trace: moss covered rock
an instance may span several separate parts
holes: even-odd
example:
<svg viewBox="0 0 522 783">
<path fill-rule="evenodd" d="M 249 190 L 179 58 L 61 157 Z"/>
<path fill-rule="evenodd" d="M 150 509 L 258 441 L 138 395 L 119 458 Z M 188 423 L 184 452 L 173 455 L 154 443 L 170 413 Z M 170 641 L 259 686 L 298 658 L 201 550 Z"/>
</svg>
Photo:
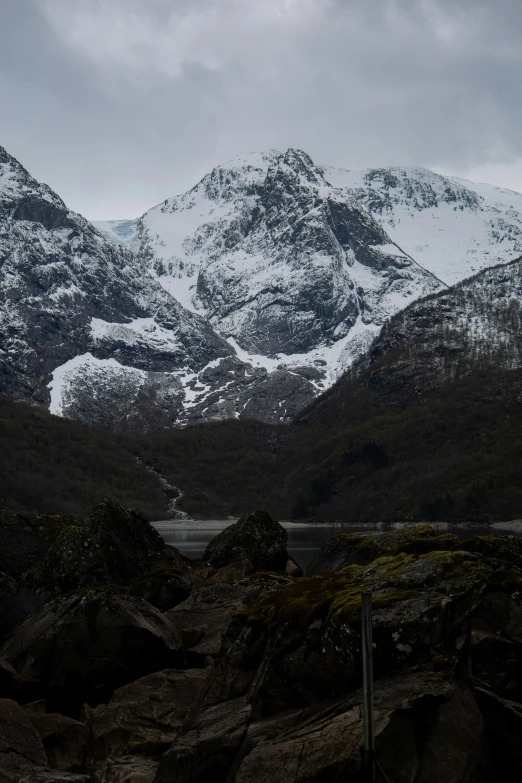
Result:
<svg viewBox="0 0 522 783">
<path fill-rule="evenodd" d="M 369 535 L 357 533 L 347 534 L 341 534 L 327 541 L 307 568 L 306 575 L 317 575 L 339 570 L 349 565 L 367 565 L 377 558 L 387 555 L 393 556 L 400 553 L 413 554 L 424 554 L 434 551 L 440 551 L 458 548 L 459 540 L 456 535 L 448 533 L 442 534 L 430 526 L 424 525 L 419 525 L 412 528 L 393 531 L 379 535 Z"/>
<path fill-rule="evenodd" d="M 493 563 L 497 569 L 509 570 L 513 568 L 522 570 L 522 538 L 517 536 L 509 535 L 478 535 L 462 541 L 459 541 L 455 548 L 481 555 L 487 558 Z"/>
<path fill-rule="evenodd" d="M 284 571 L 288 560 L 287 543 L 287 531 L 267 513 L 262 510 L 244 516 L 236 523 L 226 528 L 209 543 L 205 551 L 203 560 L 217 568 L 247 560 L 253 570 L 265 570 Z"/>
<path fill-rule="evenodd" d="M 387 676 L 416 664 L 436 661 L 438 666 L 452 671 L 468 641 L 472 615 L 492 574 L 492 567 L 480 556 L 464 552 L 436 551 L 421 555 L 402 554 L 378 558 L 368 566 L 349 566 L 336 573 L 299 579 L 274 594 L 260 597 L 253 607 L 236 617 L 236 625 L 229 649 L 236 667 L 244 667 L 253 673 L 261 659 L 255 655 L 267 655 L 262 680 L 256 691 L 264 712 L 278 706 L 312 703 L 318 699 L 344 695 L 361 683 L 361 592 L 373 592 L 374 666 L 376 678 Z M 226 653 L 217 667 L 229 671 L 231 664 Z M 245 679 L 245 673 L 237 671 L 237 681 Z"/>
</svg>

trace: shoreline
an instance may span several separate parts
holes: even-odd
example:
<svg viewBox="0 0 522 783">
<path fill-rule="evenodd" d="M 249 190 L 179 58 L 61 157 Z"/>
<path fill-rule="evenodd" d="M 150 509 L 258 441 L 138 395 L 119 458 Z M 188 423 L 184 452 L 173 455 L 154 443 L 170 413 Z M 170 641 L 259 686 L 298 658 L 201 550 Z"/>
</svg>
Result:
<svg viewBox="0 0 522 783">
<path fill-rule="evenodd" d="M 287 529 L 300 529 L 328 527 L 341 528 L 352 530 L 356 532 L 368 531 L 372 530 L 385 532 L 394 530 L 413 529 L 421 525 L 426 525 L 438 530 L 483 530 L 505 532 L 522 533 L 522 520 L 491 522 L 466 521 L 454 522 L 441 521 L 401 522 L 386 523 L 382 522 L 375 523 L 365 522 L 358 523 L 337 521 L 302 521 L 281 520 L 280 524 Z M 197 528 L 201 529 L 220 530 L 237 522 L 237 518 L 218 520 L 214 519 L 202 520 L 182 519 L 162 520 L 152 521 L 151 524 L 158 530 L 175 528 L 185 530 Z"/>
</svg>

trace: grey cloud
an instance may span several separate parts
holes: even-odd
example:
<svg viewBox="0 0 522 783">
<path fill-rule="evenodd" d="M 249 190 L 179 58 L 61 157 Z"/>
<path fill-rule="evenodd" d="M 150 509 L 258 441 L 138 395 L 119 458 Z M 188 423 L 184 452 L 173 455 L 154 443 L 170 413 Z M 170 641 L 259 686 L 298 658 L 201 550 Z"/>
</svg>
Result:
<svg viewBox="0 0 522 783">
<path fill-rule="evenodd" d="M 72 207 L 93 218 L 134 216 L 153 204 L 190 186 L 213 165 L 250 149 L 302 147 L 317 161 L 352 168 L 379 165 L 423 165 L 463 173 L 491 160 L 506 163 L 522 159 L 522 61 L 518 39 L 522 18 L 520 0 L 350 0 L 299 0 L 277 16 L 277 4 L 247 0 L 77 0 L 9 0 L 0 5 L 0 141 L 36 175 L 56 189 Z M 117 47 L 125 46 L 125 15 L 120 19 L 116 52 L 89 52 L 90 41 L 74 46 L 59 13 L 70 22 L 72 10 L 101 16 L 109 10 L 133 15 L 148 30 L 149 38 L 130 42 L 124 57 L 118 58 Z M 165 29 L 176 31 L 189 19 L 192 38 L 179 66 L 170 66 L 179 54 L 163 40 L 157 58 L 154 51 L 154 31 L 160 36 Z M 248 12 L 256 8 L 269 9 L 257 20 Z M 205 23 L 207 9 L 213 23 Z M 52 7 L 54 16 L 43 13 Z"/>
</svg>

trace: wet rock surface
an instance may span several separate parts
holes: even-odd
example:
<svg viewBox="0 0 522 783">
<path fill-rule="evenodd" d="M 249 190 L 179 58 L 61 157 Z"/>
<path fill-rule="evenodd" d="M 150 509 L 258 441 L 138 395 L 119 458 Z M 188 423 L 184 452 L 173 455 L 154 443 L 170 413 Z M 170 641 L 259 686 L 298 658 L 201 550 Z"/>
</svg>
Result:
<svg viewBox="0 0 522 783">
<path fill-rule="evenodd" d="M 510 537 L 474 537 L 465 542 L 423 526 L 373 538 L 358 534 L 338 537 L 327 543 L 303 578 L 289 570 L 285 529 L 263 512 L 249 514 L 206 550 L 204 562 L 188 564 L 176 551 L 170 552 L 139 514 L 105 503 L 86 521 L 68 520 L 26 574 L 4 580 L 10 593 L 38 585 L 43 605 L 13 629 L 0 650 L 0 783 L 278 783 L 329 783 L 362 780 L 361 592 L 373 592 L 373 618 L 377 779 L 403 783 L 489 783 L 520 778 L 522 624 L 520 543 Z M 84 546 L 88 535 L 96 546 Z"/>
</svg>

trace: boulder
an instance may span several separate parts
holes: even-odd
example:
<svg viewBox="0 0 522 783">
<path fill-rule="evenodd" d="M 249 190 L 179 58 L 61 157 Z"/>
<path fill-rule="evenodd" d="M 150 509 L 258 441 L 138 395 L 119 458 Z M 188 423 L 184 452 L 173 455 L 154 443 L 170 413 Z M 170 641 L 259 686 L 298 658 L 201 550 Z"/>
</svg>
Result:
<svg viewBox="0 0 522 783">
<path fill-rule="evenodd" d="M 305 783 L 340 780 L 357 782 L 361 780 L 361 750 L 363 742 L 362 709 L 362 694 L 360 690 L 344 700 L 324 701 L 303 709 L 295 709 L 259 720 L 253 715 L 247 702 L 242 698 L 221 703 L 201 711 L 187 732 L 179 735 L 160 762 L 154 783 L 199 783 L 203 781 L 245 783 Z M 375 730 L 377 758 L 388 779 L 398 783 L 418 781 L 456 783 L 468 780 L 478 768 L 481 756 L 483 725 L 481 715 L 470 690 L 430 667 L 376 682 L 374 704 Z"/>
<path fill-rule="evenodd" d="M 130 593 L 143 598 L 163 612 L 170 610 L 188 598 L 192 587 L 192 574 L 185 568 L 174 567 L 157 569 L 144 575 L 140 580 L 132 586 Z"/>
<path fill-rule="evenodd" d="M 175 549 L 166 545 L 159 534 L 136 509 L 125 509 L 110 499 L 106 499 L 95 508 L 86 524 L 81 520 L 62 529 L 44 557 L 23 576 L 28 592 L 42 592 L 55 595 L 65 594 L 73 590 L 83 589 L 109 583 L 125 585 L 130 585 L 146 573 L 158 568 L 176 569 L 183 575 L 191 569 Z"/>
<path fill-rule="evenodd" d="M 171 669 L 154 673 L 116 690 L 108 705 L 98 705 L 90 714 L 89 723 L 91 740 L 89 756 L 93 763 L 102 761 L 111 756 L 121 756 L 129 754 L 146 754 L 153 755 L 164 752 L 172 742 L 200 691 L 205 685 L 209 672 L 209 668 L 180 671 Z"/>
<path fill-rule="evenodd" d="M 26 713 L 15 701 L 8 699 L 0 699 L 0 783 L 17 783 L 25 775 L 38 768 L 47 767 L 47 759 L 41 739 Z"/>
<path fill-rule="evenodd" d="M 226 567 L 208 579 L 203 586 L 193 592 L 189 598 L 165 615 L 171 618 L 180 636 L 182 645 L 187 657 L 187 662 L 202 662 L 207 656 L 215 657 L 219 654 L 225 634 L 236 613 L 245 610 L 254 603 L 260 593 L 271 594 L 290 580 L 282 575 L 272 574 L 257 574 L 237 580 L 231 577 L 231 581 L 222 581 Z"/>
<path fill-rule="evenodd" d="M 58 713 L 46 713 L 46 704 L 45 699 L 22 706 L 42 740 L 49 765 L 53 770 L 64 770 L 82 766 L 85 762 L 87 746 L 87 729 L 84 724 Z"/>
<path fill-rule="evenodd" d="M 24 572 L 45 556 L 56 538 L 63 528 L 71 525 L 76 526 L 82 523 L 80 517 L 72 515 L 42 515 L 23 512 L 19 513 L 3 510 L 0 514 L 0 569 L 15 580 L 19 580 Z"/>
<path fill-rule="evenodd" d="M 244 516 L 237 522 L 226 528 L 209 542 L 202 560 L 218 568 L 243 561 L 247 561 L 251 570 L 256 571 L 284 571 L 288 562 L 287 543 L 287 531 L 267 513 L 262 510 Z"/>
<path fill-rule="evenodd" d="M 94 705 L 110 699 L 114 689 L 152 671 L 183 665 L 180 640 L 172 620 L 142 599 L 126 596 L 111 589 L 99 589 L 80 592 L 45 605 L 40 612 L 14 631 L 11 637 L 1 648 L 0 655 L 14 667 L 23 681 L 32 684 L 35 691 L 47 698 L 50 709 L 74 717 L 83 701 Z"/>
<path fill-rule="evenodd" d="M 232 686 L 234 696 L 240 695 L 234 683 L 243 683 L 245 688 L 260 676 L 253 704 L 261 715 L 344 695 L 357 686 L 361 678 L 361 592 L 373 591 L 374 672 L 376 678 L 386 677 L 415 664 L 436 660 L 442 668 L 452 671 L 466 650 L 472 615 L 493 571 L 482 557 L 468 553 L 443 551 L 419 555 L 401 555 L 379 558 L 368 566 L 349 566 L 336 573 L 295 580 L 275 594 L 263 595 L 247 610 L 235 616 L 218 662 L 209 698 L 218 701 L 229 697 L 225 689 Z"/>
<path fill-rule="evenodd" d="M 153 783 L 158 764 L 156 760 L 138 756 L 128 755 L 121 757 L 109 758 L 97 772 L 93 776 L 92 783 Z"/>
<path fill-rule="evenodd" d="M 285 569 L 286 575 L 296 578 L 302 577 L 304 575 L 301 566 L 296 562 L 292 556 L 289 556 Z"/>
<path fill-rule="evenodd" d="M 110 578 L 106 581 L 120 581 L 126 583 L 156 567 L 177 567 L 187 571 L 187 565 L 175 548 L 167 546 L 157 531 L 137 509 L 125 509 L 110 499 L 106 499 L 94 508 L 89 519 L 89 529 L 98 537 L 107 565 L 110 570 Z"/>
<path fill-rule="evenodd" d="M 414 527 L 398 530 L 374 536 L 359 533 L 341 534 L 327 541 L 315 556 L 305 571 L 307 576 L 319 575 L 337 571 L 349 565 L 365 565 L 382 556 L 393 556 L 400 553 L 413 554 L 426 554 L 433 551 L 443 551 L 458 548 L 459 538 L 451 533 L 441 534 L 433 528 L 426 525 L 418 525 Z"/>
</svg>

